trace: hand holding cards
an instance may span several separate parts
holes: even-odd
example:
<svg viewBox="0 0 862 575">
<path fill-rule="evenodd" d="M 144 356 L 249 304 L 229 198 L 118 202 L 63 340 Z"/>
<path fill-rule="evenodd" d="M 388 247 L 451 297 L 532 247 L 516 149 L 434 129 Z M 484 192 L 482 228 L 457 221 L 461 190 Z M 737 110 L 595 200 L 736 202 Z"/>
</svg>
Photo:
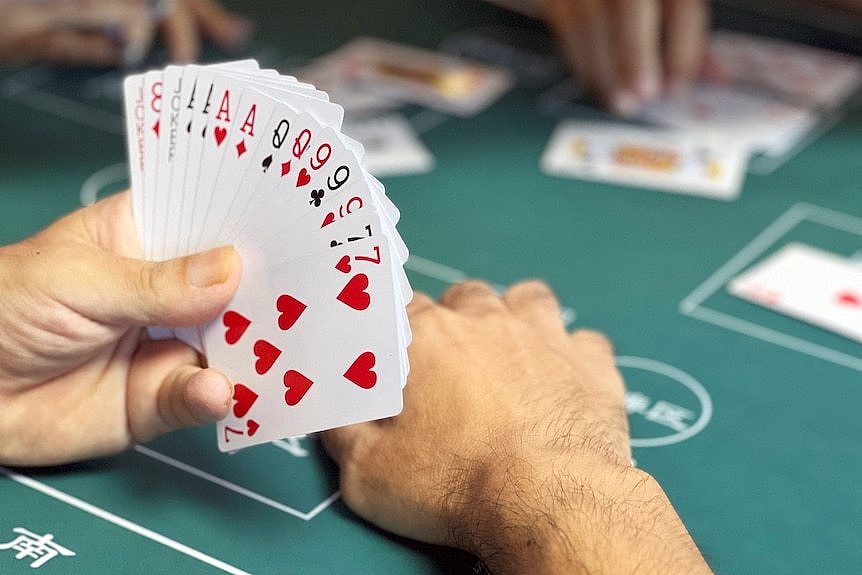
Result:
<svg viewBox="0 0 862 575">
<path fill-rule="evenodd" d="M 342 109 L 323 92 L 271 70 L 260 70 L 253 60 L 213 66 L 174 66 L 126 78 L 125 97 L 133 208 L 144 258 L 161 261 L 232 243 L 243 257 L 243 280 L 229 307 L 209 325 L 173 330 L 151 328 L 153 337 L 177 337 L 205 354 L 209 365 L 222 371 L 236 384 L 230 416 L 218 425 L 218 446 L 224 451 L 329 428 L 395 415 L 401 410 L 401 392 L 409 368 L 406 352 L 411 337 L 404 307 L 413 296 L 403 268 L 408 252 L 395 227 L 400 214 L 385 194 L 383 186 L 362 167 L 363 147 L 341 133 Z"/>
</svg>

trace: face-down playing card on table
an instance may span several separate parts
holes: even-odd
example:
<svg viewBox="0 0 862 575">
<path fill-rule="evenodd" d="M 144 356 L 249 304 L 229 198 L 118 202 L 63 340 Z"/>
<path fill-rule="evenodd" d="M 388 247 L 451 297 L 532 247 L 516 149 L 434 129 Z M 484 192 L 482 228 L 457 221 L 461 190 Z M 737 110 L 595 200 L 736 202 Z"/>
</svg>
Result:
<svg viewBox="0 0 862 575">
<path fill-rule="evenodd" d="M 409 367 L 406 350 L 412 338 L 404 308 L 413 296 L 403 266 L 409 253 L 395 226 L 400 215 L 381 184 L 362 166 L 363 146 L 340 133 L 343 111 L 318 89 L 244 61 L 225 65 L 172 67 L 129 78 L 125 83 L 133 207 L 146 258 L 167 259 L 233 243 L 244 260 L 244 276 L 229 309 L 207 326 L 152 331 L 155 337 L 177 337 L 206 354 L 208 365 L 221 369 L 237 383 L 231 418 L 218 427 L 220 448 L 232 450 L 274 439 L 392 415 L 400 411 L 401 393 Z M 149 156 L 145 134 L 150 117 L 146 115 L 146 89 L 162 82 L 155 151 Z M 273 389 L 272 370 L 281 370 L 278 388 Z"/>
<path fill-rule="evenodd" d="M 786 246 L 762 262 L 757 264 L 731 281 L 727 289 L 733 295 L 858 341 L 862 343 L 862 267 L 846 258 L 833 253 L 802 244 L 794 243 Z"/>
</svg>

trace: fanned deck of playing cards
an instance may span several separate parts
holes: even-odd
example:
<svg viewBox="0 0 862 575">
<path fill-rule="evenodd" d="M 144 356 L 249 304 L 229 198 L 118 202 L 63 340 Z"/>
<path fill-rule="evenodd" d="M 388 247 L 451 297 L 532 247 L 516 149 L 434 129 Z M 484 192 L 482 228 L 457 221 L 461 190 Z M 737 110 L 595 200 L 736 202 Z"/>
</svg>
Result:
<svg viewBox="0 0 862 575">
<path fill-rule="evenodd" d="M 144 258 L 161 261 L 232 243 L 243 258 L 244 270 L 240 287 L 226 310 L 211 324 L 176 330 L 150 328 L 153 337 L 176 337 L 204 353 L 210 366 L 225 372 L 236 384 L 230 416 L 218 424 L 218 445 L 223 452 L 282 438 L 395 415 L 401 411 L 403 386 L 409 369 L 406 349 L 412 339 L 404 308 L 413 296 L 403 268 L 408 252 L 395 227 L 400 215 L 380 184 L 362 167 L 363 147 L 340 132 L 344 111 L 321 91 L 249 60 L 209 66 L 174 66 L 128 77 L 124 85 L 133 210 Z"/>
</svg>

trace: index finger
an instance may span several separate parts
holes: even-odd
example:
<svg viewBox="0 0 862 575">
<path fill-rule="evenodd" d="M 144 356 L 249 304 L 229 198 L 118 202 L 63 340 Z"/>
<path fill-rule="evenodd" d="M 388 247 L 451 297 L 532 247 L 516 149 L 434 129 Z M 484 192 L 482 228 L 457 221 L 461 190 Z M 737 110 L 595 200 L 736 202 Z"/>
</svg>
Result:
<svg viewBox="0 0 862 575">
<path fill-rule="evenodd" d="M 603 104 L 612 106 L 619 112 L 624 113 L 635 108 L 638 103 L 630 95 L 627 102 L 625 94 L 615 95 L 616 73 L 610 40 L 610 25 L 604 3 L 600 0 L 544 0 L 548 23 L 556 35 L 565 58 L 587 90 L 599 99 Z"/>
<path fill-rule="evenodd" d="M 677 93 L 684 89 L 699 70 L 703 59 L 709 24 L 709 8 L 705 0 L 664 0 L 664 29 L 665 43 L 664 53 L 665 73 L 670 93 Z"/>
</svg>

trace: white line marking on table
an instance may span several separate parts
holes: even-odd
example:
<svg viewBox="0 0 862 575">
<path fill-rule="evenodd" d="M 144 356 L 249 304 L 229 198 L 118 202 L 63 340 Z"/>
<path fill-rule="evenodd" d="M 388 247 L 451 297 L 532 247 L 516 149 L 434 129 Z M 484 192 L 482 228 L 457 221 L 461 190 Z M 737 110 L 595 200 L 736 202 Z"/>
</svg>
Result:
<svg viewBox="0 0 862 575">
<path fill-rule="evenodd" d="M 134 449 L 140 453 L 171 466 L 243 496 L 303 520 L 308 521 L 338 498 L 340 491 L 335 492 L 310 512 L 303 512 L 279 502 L 193 466 L 143 446 L 138 445 Z"/>
<path fill-rule="evenodd" d="M 687 428 L 667 436 L 648 438 L 631 438 L 630 443 L 631 447 L 658 447 L 671 445 L 682 442 L 700 433 L 711 421 L 713 413 L 713 405 L 711 397 L 705 387 L 691 375 L 669 364 L 646 358 L 634 356 L 617 356 L 615 359 L 616 367 L 638 369 L 661 375 L 687 388 L 698 400 L 701 408 L 701 412 L 697 420 Z"/>
<path fill-rule="evenodd" d="M 30 477 L 22 475 L 0 466 L 0 473 L 7 476 L 16 482 L 101 519 L 181 553 L 232 575 L 249 575 L 247 572 L 174 540 L 64 492 L 38 481 Z"/>
<path fill-rule="evenodd" d="M 4 84 L 4 95 L 24 105 L 61 118 L 81 124 L 87 125 L 111 134 L 125 135 L 125 127 L 122 121 L 122 116 L 61 96 L 24 84 L 13 77 L 6 80 Z"/>
<path fill-rule="evenodd" d="M 816 223 L 841 230 L 850 233 L 858 235 L 862 235 L 862 218 L 857 217 L 830 209 L 812 205 L 804 204 L 809 209 L 805 218 Z"/>
<path fill-rule="evenodd" d="M 403 267 L 429 277 L 451 284 L 459 283 L 468 279 L 470 276 L 463 271 L 411 254 Z"/>
<path fill-rule="evenodd" d="M 123 180 L 128 178 L 128 165 L 124 162 L 111 165 L 97 171 L 87 178 L 83 184 L 80 191 L 80 201 L 82 206 L 88 206 L 94 204 L 98 199 L 98 193 L 106 186 Z"/>
<path fill-rule="evenodd" d="M 340 489 L 331 495 L 326 499 L 320 503 L 307 513 L 307 520 L 311 520 L 321 512 L 327 508 L 336 500 L 341 496 Z"/>
<path fill-rule="evenodd" d="M 862 371 L 862 359 L 792 336 L 783 333 L 727 314 L 703 307 L 699 307 L 686 315 L 688 315 L 715 325 L 772 343 L 792 350 L 859 371 Z"/>
<path fill-rule="evenodd" d="M 680 305 L 681 313 L 688 314 L 702 303 L 711 295 L 720 289 L 730 278 L 734 276 L 791 229 L 805 219 L 808 209 L 807 204 L 796 204 L 765 229 L 754 239 L 685 298 Z"/>
<path fill-rule="evenodd" d="M 798 352 L 862 372 L 862 358 L 851 355 L 738 318 L 703 306 L 703 302 L 719 290 L 733 277 L 777 242 L 793 228 L 804 221 L 808 221 L 845 232 L 862 236 L 862 218 L 805 203 L 798 203 L 791 207 L 699 286 L 679 304 L 679 310 L 682 314 Z"/>
</svg>

